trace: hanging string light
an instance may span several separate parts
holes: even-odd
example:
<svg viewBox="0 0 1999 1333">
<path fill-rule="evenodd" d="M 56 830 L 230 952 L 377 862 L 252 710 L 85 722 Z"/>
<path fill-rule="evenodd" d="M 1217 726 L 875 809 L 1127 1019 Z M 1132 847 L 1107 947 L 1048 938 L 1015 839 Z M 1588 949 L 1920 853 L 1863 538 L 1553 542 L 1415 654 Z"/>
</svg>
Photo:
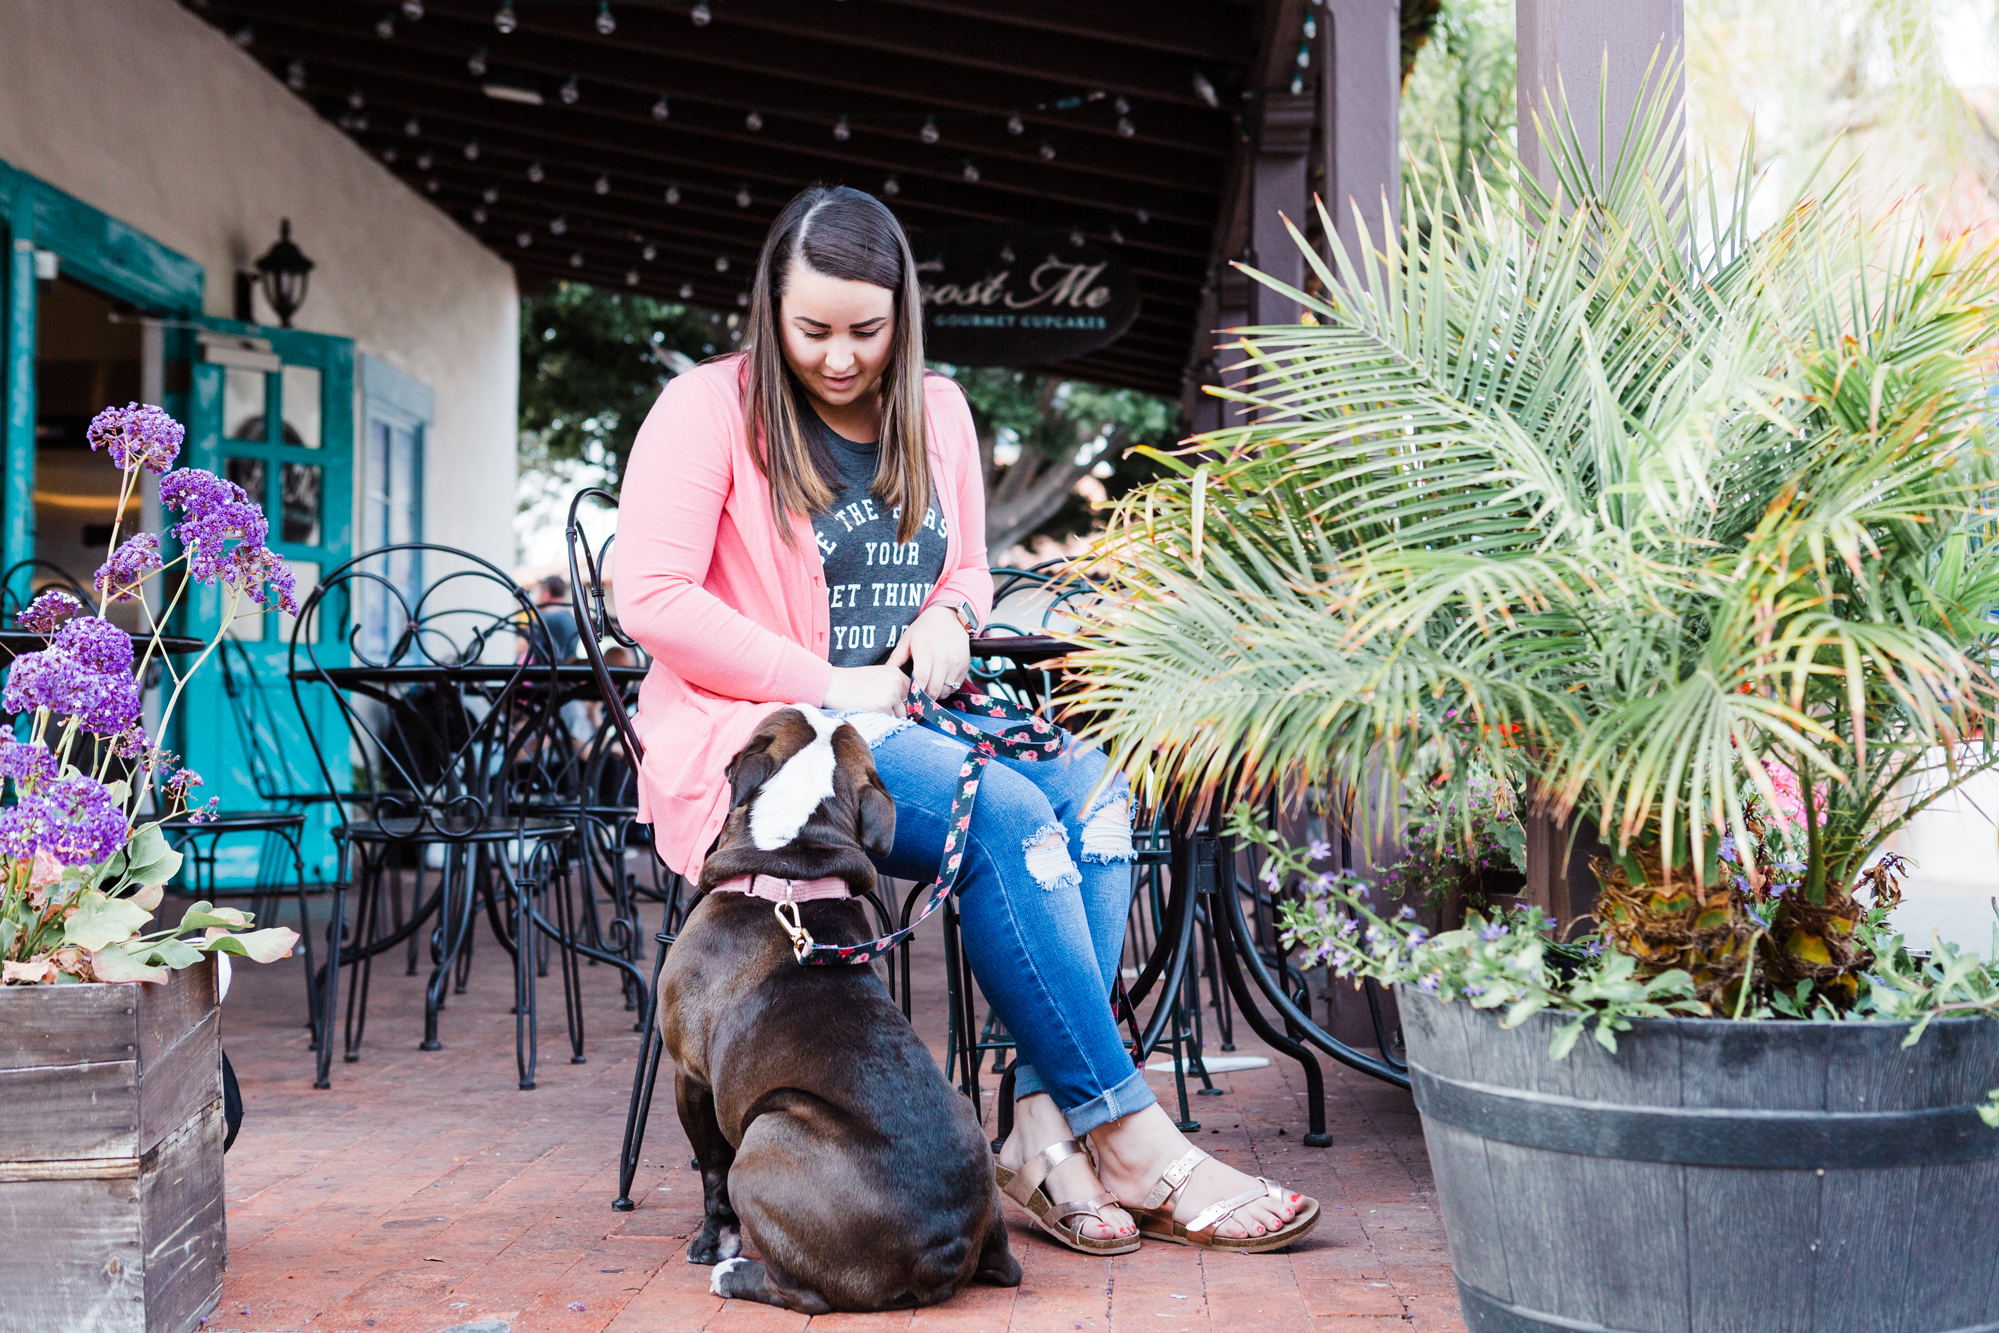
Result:
<svg viewBox="0 0 1999 1333">
<path fill-rule="evenodd" d="M 745 291 L 737 293 L 736 300 L 736 304 L 740 307 L 747 307 L 749 303 L 749 294 Z"/>
<path fill-rule="evenodd" d="M 504 0 L 494 17 L 494 25 L 501 34 L 512 34 L 519 24 L 513 7 L 513 0 Z"/>
<path fill-rule="evenodd" d="M 1136 210 L 1134 215 L 1136 219 L 1141 225 L 1145 225 L 1149 224 L 1150 218 L 1149 211 L 1145 209 L 1141 208 Z"/>
<path fill-rule="evenodd" d="M 963 179 L 969 183 L 977 183 L 980 179 L 980 173 L 974 162 L 968 158 L 964 162 L 961 174 Z"/>
<path fill-rule="evenodd" d="M 392 15 L 383 15 L 375 25 L 375 32 L 378 37 L 384 40 L 392 39 L 394 35 L 394 19 Z"/>
<path fill-rule="evenodd" d="M 488 70 L 488 49 L 482 46 L 467 61 L 468 72 L 475 78 L 483 78 Z"/>
<path fill-rule="evenodd" d="M 426 191 L 431 194 L 435 194 L 439 192 L 440 188 L 440 183 L 436 178 L 431 178 L 425 182 Z"/>
<path fill-rule="evenodd" d="M 523 249 L 529 248 L 532 244 L 534 239 L 532 233 L 527 230 L 521 230 L 516 237 L 517 245 Z"/>
<path fill-rule="evenodd" d="M 747 184 L 740 184 L 734 197 L 737 207 L 746 209 L 751 206 L 753 199 L 751 192 Z"/>
<path fill-rule="evenodd" d="M 1114 226 L 1108 231 L 1108 237 L 1113 244 L 1120 245 L 1125 244 L 1125 238 L 1119 229 Z"/>
<path fill-rule="evenodd" d="M 833 128 L 832 135 L 836 141 L 845 142 L 851 138 L 851 131 L 847 115 L 842 114 Z"/>
<path fill-rule="evenodd" d="M 566 105 L 574 105 L 580 98 L 580 91 L 579 76 L 573 74 L 559 92 L 560 100 Z"/>
<path fill-rule="evenodd" d="M 420 21 L 424 17 L 425 8 L 422 0 L 403 0 L 401 7 L 402 13 L 412 22 Z"/>
<path fill-rule="evenodd" d="M 694 293 L 694 288 L 692 282 L 683 282 L 680 287 L 678 292 L 680 299 L 685 300 L 691 299 Z"/>
<path fill-rule="evenodd" d="M 1135 123 L 1127 116 L 1119 116 L 1115 128 L 1119 137 L 1129 138 L 1134 136 L 1136 132 Z"/>
<path fill-rule="evenodd" d="M 615 32 L 617 25 L 616 20 L 611 11 L 609 0 L 600 0 L 600 7 L 599 12 L 594 21 L 596 30 L 602 35 L 609 36 Z"/>
<path fill-rule="evenodd" d="M 919 133 L 920 140 L 927 145 L 933 145 L 939 142 L 941 135 L 934 116 L 927 116 L 924 124 Z"/>
<path fill-rule="evenodd" d="M 463 155 L 469 161 L 476 161 L 480 154 L 480 146 L 476 137 L 467 142 L 463 149 Z"/>
<path fill-rule="evenodd" d="M 745 128 L 752 132 L 758 132 L 763 128 L 764 122 L 758 110 L 752 107 L 744 118 Z"/>
<path fill-rule="evenodd" d="M 414 138 L 421 134 L 421 127 L 420 122 L 416 115 L 412 114 L 405 123 L 403 128 L 406 136 Z"/>
<path fill-rule="evenodd" d="M 882 194 L 891 197 L 899 195 L 900 189 L 897 177 L 892 174 L 885 179 L 881 189 Z"/>
<path fill-rule="evenodd" d="M 730 262 L 727 256 L 723 255 L 716 258 L 714 262 L 714 268 L 717 273 L 728 273 L 730 266 Z"/>
<path fill-rule="evenodd" d="M 629 269 L 626 274 L 625 281 L 628 286 L 637 286 L 640 281 L 640 275 L 638 269 Z"/>
<path fill-rule="evenodd" d="M 1201 71 L 1196 70 L 1192 76 L 1192 88 L 1196 96 L 1211 109 L 1218 108 L 1219 98 L 1214 85 Z"/>
<path fill-rule="evenodd" d="M 1085 242 L 1085 238 L 1082 231 L 1073 229 L 1069 234 L 1069 242 L 1074 247 L 1081 247 Z"/>
<path fill-rule="evenodd" d="M 1011 135 L 1018 136 L 1023 134 L 1025 130 L 1025 122 L 1016 109 L 1010 115 L 1006 125 L 1007 132 Z"/>
<path fill-rule="evenodd" d="M 642 258 L 647 262 L 651 262 L 655 260 L 657 256 L 657 249 L 655 245 L 647 242 L 642 251 Z"/>
<path fill-rule="evenodd" d="M 361 88 L 357 86 L 348 96 L 347 101 L 350 108 L 357 111 L 361 110 L 365 105 L 365 98 Z"/>
<path fill-rule="evenodd" d="M 232 41 L 240 47 L 247 49 L 253 44 L 255 39 L 254 29 L 250 24 L 246 24 L 232 35 Z"/>
<path fill-rule="evenodd" d="M 477 205 L 471 211 L 471 216 L 476 225 L 484 225 L 487 221 L 489 216 L 488 211 L 483 205 Z"/>
<path fill-rule="evenodd" d="M 482 193 L 482 198 L 485 203 L 490 205 L 496 203 L 500 197 L 500 193 L 497 187 L 489 185 Z"/>
<path fill-rule="evenodd" d="M 657 121 L 664 121 L 669 118 L 671 111 L 667 95 L 663 92 L 651 109 L 651 115 Z"/>
<path fill-rule="evenodd" d="M 541 160 L 534 160 L 526 170 L 527 179 L 533 183 L 541 183 L 544 179 L 545 173 Z"/>
<path fill-rule="evenodd" d="M 417 157 L 416 164 L 419 170 L 424 171 L 430 170 L 433 162 L 433 155 L 428 152 L 424 152 Z"/>
<path fill-rule="evenodd" d="M 392 146 L 383 148 L 381 156 L 384 162 L 391 164 L 395 163 L 398 159 L 398 151 Z"/>
<path fill-rule="evenodd" d="M 1050 141 L 1044 137 L 1039 146 L 1038 152 L 1043 161 L 1052 161 L 1057 158 L 1057 151 Z"/>
<path fill-rule="evenodd" d="M 307 74 L 306 67 L 302 59 L 293 59 L 287 67 L 287 84 L 294 91 L 303 91 L 307 81 Z"/>
<path fill-rule="evenodd" d="M 712 12 L 707 4 L 699 2 L 692 7 L 689 15 L 693 24 L 698 27 L 706 26 L 712 18 Z"/>
<path fill-rule="evenodd" d="M 548 229 L 551 235 L 560 236 L 566 232 L 567 227 L 566 214 L 559 214 L 549 222 Z"/>
<path fill-rule="evenodd" d="M 572 253 L 570 260 L 571 267 L 579 269 L 583 267 L 585 263 L 585 257 L 581 251 L 577 251 Z"/>
<path fill-rule="evenodd" d="M 593 184 L 594 192 L 600 196 L 609 194 L 611 188 L 611 183 L 608 173 L 602 173 Z"/>
<path fill-rule="evenodd" d="M 681 199 L 681 192 L 676 183 L 670 181 L 664 192 L 664 201 L 669 205 L 678 205 Z"/>
</svg>

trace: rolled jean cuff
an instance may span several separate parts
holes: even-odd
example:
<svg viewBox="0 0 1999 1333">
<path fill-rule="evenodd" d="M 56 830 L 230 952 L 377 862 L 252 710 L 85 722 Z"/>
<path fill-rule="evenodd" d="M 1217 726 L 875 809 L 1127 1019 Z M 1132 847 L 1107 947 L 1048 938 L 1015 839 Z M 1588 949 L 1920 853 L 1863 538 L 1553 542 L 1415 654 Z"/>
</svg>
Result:
<svg viewBox="0 0 1999 1333">
<path fill-rule="evenodd" d="M 1080 1137 L 1109 1122 L 1156 1104 L 1156 1096 L 1146 1083 L 1143 1069 L 1134 1069 L 1130 1076 L 1110 1089 L 1076 1107 L 1063 1110 L 1073 1135 Z"/>
<path fill-rule="evenodd" d="M 1024 1061 L 1017 1061 L 1015 1065 L 1013 1095 L 1015 1101 L 1036 1093 L 1048 1093 L 1049 1089 L 1032 1066 Z"/>
</svg>

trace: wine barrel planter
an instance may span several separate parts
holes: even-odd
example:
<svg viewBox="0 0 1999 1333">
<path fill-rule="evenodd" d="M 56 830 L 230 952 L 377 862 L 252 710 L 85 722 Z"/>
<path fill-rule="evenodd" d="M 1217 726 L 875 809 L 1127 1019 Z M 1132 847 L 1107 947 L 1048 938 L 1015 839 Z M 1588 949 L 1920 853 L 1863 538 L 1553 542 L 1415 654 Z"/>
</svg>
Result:
<svg viewBox="0 0 1999 1333">
<path fill-rule="evenodd" d="M 1445 1004 L 1404 986 L 1399 993 L 1409 1062 L 1468 1330 L 1484 1333 L 1999 1333 L 1999 1135 L 1975 1111 L 1999 1080 L 1999 1021 L 1975 1017 L 1934 1022 L 1914 1048 L 1902 1049 L 1907 1024 L 1641 1020 L 1607 1053 L 1587 1035 L 1562 1062 L 1547 1054 L 1560 1019 L 1541 1013 L 1512 1031 L 1463 1001 Z"/>
<path fill-rule="evenodd" d="M 219 1023 L 214 962 L 208 959 L 157 984 L 0 987 L 0 1282 L 0 1333 L 36 1333 L 87 1329 L 94 1333 L 180 1333 L 197 1328 L 219 1299 L 226 1254 Z"/>
</svg>

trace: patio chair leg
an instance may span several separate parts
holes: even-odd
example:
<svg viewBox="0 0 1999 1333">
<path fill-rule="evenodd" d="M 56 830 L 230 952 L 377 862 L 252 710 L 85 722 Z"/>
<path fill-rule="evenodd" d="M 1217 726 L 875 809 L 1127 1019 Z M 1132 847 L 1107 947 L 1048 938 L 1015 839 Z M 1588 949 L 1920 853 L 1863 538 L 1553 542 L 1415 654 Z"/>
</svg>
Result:
<svg viewBox="0 0 1999 1333">
<path fill-rule="evenodd" d="M 567 946 L 578 924 L 572 892 L 574 888 L 567 861 L 558 859 L 553 868 L 554 882 L 552 886 L 557 910 L 558 937 L 553 944 L 562 973 L 565 1004 L 565 1015 L 572 1047 L 571 1064 L 587 1063 L 581 990 L 581 965 L 578 951 Z"/>
<path fill-rule="evenodd" d="M 514 924 L 515 1004 L 517 1024 L 517 1060 L 520 1090 L 531 1090 L 536 1086 L 537 1040 L 535 1007 L 536 963 L 536 934 L 533 920 L 535 885 L 531 877 L 523 875 L 513 880 L 516 911 Z"/>
<path fill-rule="evenodd" d="M 440 1010 L 444 1007 L 444 991 L 454 972 L 459 956 L 472 931 L 472 888 L 461 859 L 452 849 L 447 851 L 441 875 L 439 921 L 433 971 L 426 988 L 425 1034 L 419 1049 L 430 1052 L 443 1049 L 438 1036 Z"/>
<path fill-rule="evenodd" d="M 332 1052 L 332 1035 L 337 1009 L 338 982 L 347 882 L 347 848 L 343 845 L 338 875 L 332 887 L 332 908 L 329 926 L 326 973 L 318 988 L 318 1007 L 316 1024 L 317 1062 L 314 1088 L 330 1089 L 330 1067 Z"/>
<path fill-rule="evenodd" d="M 630 1212 L 636 1207 L 630 1195 L 638 1164 L 663 1047 L 663 1040 L 657 1028 L 656 1006 L 650 997 L 657 995 L 659 977 L 673 937 L 663 931 L 657 937 L 657 955 L 653 971 L 650 996 L 643 1002 L 645 1013 L 640 1057 L 635 1072 L 633 1089 L 620 1157 L 620 1193 L 612 1205 L 615 1211 Z"/>
<path fill-rule="evenodd" d="M 380 866 L 372 867 L 358 907 L 355 928 L 356 959 L 349 985 L 345 1023 L 343 1062 L 354 1063 L 360 1060 L 359 1050 L 365 1031 L 366 1004 L 372 974 L 373 944 L 378 935 L 381 891 Z"/>
</svg>

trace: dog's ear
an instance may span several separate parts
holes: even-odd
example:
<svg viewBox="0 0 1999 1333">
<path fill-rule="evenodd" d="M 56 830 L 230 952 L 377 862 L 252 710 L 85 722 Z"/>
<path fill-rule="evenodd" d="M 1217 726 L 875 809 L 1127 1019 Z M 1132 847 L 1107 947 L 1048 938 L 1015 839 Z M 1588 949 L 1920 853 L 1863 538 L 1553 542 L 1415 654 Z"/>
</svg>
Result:
<svg viewBox="0 0 1999 1333">
<path fill-rule="evenodd" d="M 859 841 L 866 850 L 878 856 L 886 857 L 892 850 L 895 838 L 896 814 L 893 799 L 872 772 L 859 791 Z"/>
<path fill-rule="evenodd" d="M 774 775 L 781 766 L 769 753 L 774 737 L 768 733 L 755 737 L 731 759 L 725 771 L 731 790 L 731 810 L 742 807 L 760 787 Z"/>
</svg>

